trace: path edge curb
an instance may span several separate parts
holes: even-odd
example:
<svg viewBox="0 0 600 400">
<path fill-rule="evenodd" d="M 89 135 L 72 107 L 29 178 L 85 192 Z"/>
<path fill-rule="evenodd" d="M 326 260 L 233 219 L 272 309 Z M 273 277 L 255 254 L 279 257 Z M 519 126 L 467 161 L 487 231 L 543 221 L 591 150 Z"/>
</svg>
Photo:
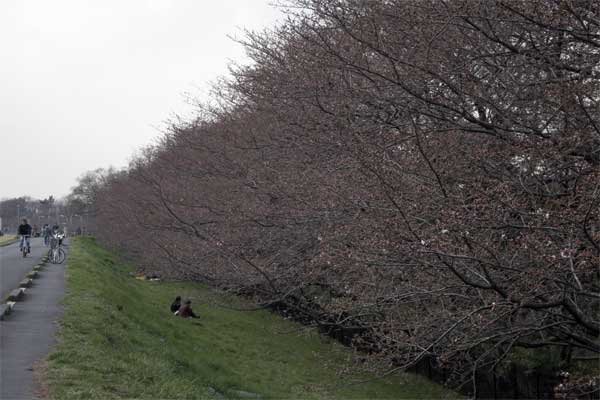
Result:
<svg viewBox="0 0 600 400">
<path fill-rule="evenodd" d="M 22 300 L 25 295 L 26 290 L 33 285 L 33 280 L 40 277 L 39 273 L 45 265 L 47 259 L 45 255 L 33 268 L 30 272 L 29 271 L 19 284 L 19 287 L 11 291 L 7 297 L 0 305 L 0 321 L 5 320 L 7 316 L 11 314 L 16 303 Z"/>
</svg>

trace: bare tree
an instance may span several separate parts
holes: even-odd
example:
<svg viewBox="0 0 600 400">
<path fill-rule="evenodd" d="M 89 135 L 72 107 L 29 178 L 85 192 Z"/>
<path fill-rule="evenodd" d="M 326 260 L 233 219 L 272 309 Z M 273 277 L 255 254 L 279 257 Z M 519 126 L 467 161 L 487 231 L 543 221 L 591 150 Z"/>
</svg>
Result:
<svg viewBox="0 0 600 400">
<path fill-rule="evenodd" d="M 495 367 L 518 347 L 559 349 L 567 366 L 572 357 L 598 357 L 600 281 L 600 112 L 600 28 L 596 1 L 432 1 L 294 0 L 286 3 L 289 21 L 269 33 L 249 33 L 242 41 L 255 64 L 232 68 L 232 76 L 215 86 L 215 97 L 192 122 L 173 127 L 161 142 L 136 158 L 128 170 L 91 183 L 93 196 L 87 196 L 97 213 L 100 239 L 136 255 L 144 268 L 252 293 L 263 305 L 284 304 L 313 324 L 358 332 L 353 343 L 404 368 L 428 356 L 455 368 L 457 382 L 470 378 L 476 368 Z"/>
</svg>

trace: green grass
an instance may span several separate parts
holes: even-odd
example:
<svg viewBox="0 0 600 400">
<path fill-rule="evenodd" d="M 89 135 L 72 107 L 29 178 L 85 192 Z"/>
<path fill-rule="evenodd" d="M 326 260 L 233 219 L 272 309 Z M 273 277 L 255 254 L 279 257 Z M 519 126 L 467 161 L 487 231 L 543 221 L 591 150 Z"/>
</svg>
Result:
<svg viewBox="0 0 600 400">
<path fill-rule="evenodd" d="M 13 243 L 15 240 L 16 242 L 17 236 L 15 235 L 2 235 L 4 236 L 0 236 L 0 247 L 3 246 Z"/>
<path fill-rule="evenodd" d="M 48 359 L 47 381 L 51 398 L 91 398 L 100 399 L 123 398 L 236 398 L 236 389 L 259 394 L 264 398 L 457 398 L 456 394 L 415 375 L 402 374 L 380 379 L 362 374 L 339 374 L 339 370 L 351 368 L 351 350 L 268 312 L 240 312 L 208 304 L 242 301 L 218 295 L 199 284 L 153 282 L 136 280 L 129 275 L 133 268 L 121 262 L 119 258 L 96 245 L 92 238 L 76 238 L 72 243 L 68 262 L 66 308 L 59 335 L 59 343 Z M 194 310 L 202 316 L 199 320 L 188 320 L 172 316 L 168 309 L 171 301 L 177 294 L 194 299 Z M 367 383 L 349 385 L 354 379 L 372 379 Z"/>
</svg>

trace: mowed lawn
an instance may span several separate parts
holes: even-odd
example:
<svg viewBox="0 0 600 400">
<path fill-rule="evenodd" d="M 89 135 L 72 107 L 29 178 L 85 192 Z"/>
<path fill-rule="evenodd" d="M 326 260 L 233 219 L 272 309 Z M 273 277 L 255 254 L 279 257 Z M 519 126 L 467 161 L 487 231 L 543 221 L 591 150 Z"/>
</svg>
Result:
<svg viewBox="0 0 600 400">
<path fill-rule="evenodd" d="M 59 343 L 48 359 L 46 376 L 50 397 L 59 399 L 78 398 L 110 399 L 117 398 L 167 399 L 260 397 L 265 398 L 411 398 L 457 398 L 456 394 L 419 376 L 405 373 L 377 380 L 375 376 L 340 373 L 352 366 L 351 350 L 267 311 L 247 312 L 232 310 L 215 305 L 242 301 L 216 294 L 200 284 L 154 282 L 137 280 L 130 275 L 132 267 L 121 262 L 118 257 L 102 249 L 91 238 L 77 238 L 72 241 L 68 262 L 66 308 L 59 335 Z M 176 295 L 193 298 L 194 310 L 202 316 L 198 320 L 178 318 L 169 313 L 169 304 Z M 370 380 L 366 383 L 351 384 L 360 380 Z"/>
</svg>

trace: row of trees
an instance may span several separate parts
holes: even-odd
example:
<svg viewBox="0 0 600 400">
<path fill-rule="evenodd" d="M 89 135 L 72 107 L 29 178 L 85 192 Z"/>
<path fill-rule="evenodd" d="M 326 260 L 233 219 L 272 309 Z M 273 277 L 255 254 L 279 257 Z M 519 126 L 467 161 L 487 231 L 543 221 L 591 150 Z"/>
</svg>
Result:
<svg viewBox="0 0 600 400">
<path fill-rule="evenodd" d="M 155 146 L 149 147 L 123 171 L 98 174 L 92 193 L 100 240 L 137 257 L 142 267 L 165 276 L 200 280 L 223 287 L 248 289 L 265 304 L 284 304 L 320 326 L 355 328 L 355 344 L 404 368 L 425 357 L 434 357 L 440 365 L 453 365 L 458 382 L 470 376 L 473 368 L 494 367 L 517 348 L 559 348 L 566 363 L 572 357 L 598 357 L 600 286 L 600 4 L 591 0 L 510 1 L 292 0 L 283 4 L 289 19 L 270 33 L 248 33 L 242 42 L 254 64 L 232 68 L 231 77 L 216 83 L 213 100 L 203 105 L 196 120 L 172 127 Z"/>
<path fill-rule="evenodd" d="M 53 196 L 40 200 L 29 197 L 7 198 L 0 201 L 0 228 L 3 233 L 15 233 L 20 223 L 25 217 L 31 225 L 39 229 L 45 224 L 66 227 L 69 231 L 73 231 L 79 228 L 84 229 L 88 224 L 88 214 L 87 207 L 82 202 L 78 196 L 72 194 L 62 199 L 55 199 Z"/>
</svg>

